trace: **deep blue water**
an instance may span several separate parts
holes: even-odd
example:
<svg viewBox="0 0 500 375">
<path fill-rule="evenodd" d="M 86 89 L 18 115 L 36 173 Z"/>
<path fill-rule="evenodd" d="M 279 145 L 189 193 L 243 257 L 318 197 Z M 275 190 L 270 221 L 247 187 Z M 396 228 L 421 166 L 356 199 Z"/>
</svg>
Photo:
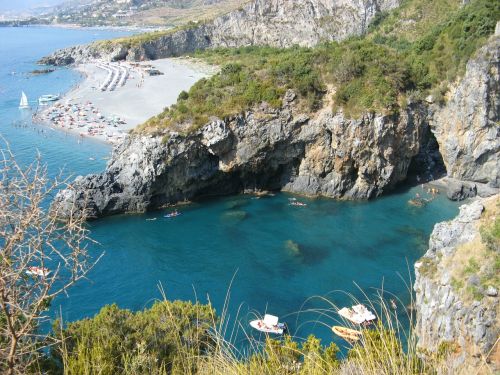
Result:
<svg viewBox="0 0 500 375">
<path fill-rule="evenodd" d="M 169 299 L 196 299 L 206 302 L 208 296 L 217 310 L 221 312 L 233 275 L 229 313 L 232 319 L 238 312 L 244 327 L 253 312 L 263 313 L 267 311 L 283 317 L 299 337 L 314 333 L 326 341 L 333 339 L 329 328 L 312 322 L 320 317 L 318 313 L 295 315 L 300 309 L 329 307 L 317 299 L 304 303 L 309 297 L 325 295 L 336 305 L 349 304 L 348 292 L 363 300 L 362 290 L 370 297 L 381 287 L 407 302 L 411 298 L 405 283 L 410 282 L 413 264 L 425 251 L 431 230 L 436 222 L 452 218 L 457 212 L 457 206 L 442 196 L 424 208 L 410 207 L 407 202 L 420 188 L 403 189 L 371 202 L 338 202 L 326 199 L 306 200 L 308 208 L 288 206 L 290 196 L 281 193 L 274 197 L 257 199 L 247 196 L 229 197 L 196 203 L 182 208 L 183 215 L 174 219 L 164 219 L 161 212 L 144 215 L 116 216 L 91 223 L 92 237 L 100 243 L 90 249 L 95 257 L 104 252 L 104 256 L 89 275 L 89 281 L 82 282 L 69 291 L 69 298 L 63 297 L 54 302 L 52 315 L 61 310 L 65 321 L 93 315 L 104 305 L 115 302 L 122 307 L 141 310 L 159 297 L 158 284 L 162 284 Z M 38 149 L 52 174 L 64 168 L 67 173 L 77 175 L 101 171 L 105 166 L 104 158 L 110 154 L 110 147 L 88 139 L 79 145 L 75 137 L 29 123 L 29 118 L 17 109 L 21 89 L 34 101 L 40 94 L 66 92 L 80 77 L 73 71 L 62 68 L 51 74 L 33 77 L 26 73 L 36 68 L 35 61 L 57 48 L 118 35 L 117 31 L 69 30 L 45 28 L 0 28 L 0 132 L 7 140 L 21 163 L 30 162 Z M 28 120 L 28 127 L 13 127 L 12 121 Z M 334 321 L 323 318 L 328 325 Z M 145 221 L 156 216 L 157 221 Z"/>
</svg>

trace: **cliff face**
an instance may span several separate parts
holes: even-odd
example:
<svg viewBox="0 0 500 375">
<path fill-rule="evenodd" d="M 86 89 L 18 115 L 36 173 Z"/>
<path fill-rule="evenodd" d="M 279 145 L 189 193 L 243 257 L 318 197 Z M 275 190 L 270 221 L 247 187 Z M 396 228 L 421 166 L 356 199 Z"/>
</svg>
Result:
<svg viewBox="0 0 500 375">
<path fill-rule="evenodd" d="M 394 8 L 399 5 L 400 0 L 306 0 L 302 1 L 288 0 L 254 0 L 238 10 L 231 12 L 212 21 L 185 30 L 181 30 L 138 45 L 130 46 L 115 46 L 107 49 L 98 44 L 79 46 L 61 50 L 41 60 L 45 64 L 65 65 L 87 61 L 97 57 L 109 60 L 129 60 L 154 59 L 177 56 L 201 49 L 220 47 L 232 47 L 254 45 L 267 45 L 279 47 L 288 47 L 293 45 L 312 46 L 322 41 L 341 40 L 353 35 L 363 34 L 371 20 L 377 12 Z"/>
<path fill-rule="evenodd" d="M 490 198 L 475 201 L 460 208 L 460 214 L 454 220 L 437 224 L 431 236 L 428 251 L 420 261 L 415 264 L 416 278 L 414 288 L 416 293 L 417 323 L 416 332 L 419 338 L 418 345 L 428 351 L 435 352 L 444 345 L 452 346 L 456 356 L 451 365 L 462 368 L 466 365 L 473 365 L 489 355 L 498 359 L 498 348 L 494 348 L 500 332 L 499 315 L 498 281 L 494 262 L 499 260 L 498 250 L 486 250 L 478 230 L 484 223 L 485 210 L 495 217 L 500 199 L 500 194 Z M 448 373 L 455 373 L 451 367 Z"/>
<path fill-rule="evenodd" d="M 257 0 L 250 3 L 238 11 L 230 13 L 215 20 L 212 36 L 214 45 L 231 47 L 245 45 L 269 45 L 279 47 L 288 47 L 296 44 L 304 46 L 313 46 L 321 41 L 334 40 L 341 40 L 353 35 L 360 35 L 365 32 L 369 23 L 377 12 L 394 8 L 399 5 L 399 0 L 307 0 L 303 1 L 271 0 Z"/>
<path fill-rule="evenodd" d="M 460 214 L 453 221 L 436 224 L 430 239 L 428 251 L 420 261 L 415 264 L 416 278 L 414 288 L 416 293 L 417 323 L 416 332 L 419 338 L 418 346 L 434 353 L 443 345 L 453 346 L 455 355 L 451 365 L 458 368 L 464 366 L 464 361 L 471 365 L 489 356 L 495 358 L 495 346 L 500 330 L 500 325 L 497 318 L 500 312 L 497 278 L 494 263 L 499 255 L 493 250 L 485 250 L 478 230 L 483 223 L 485 207 L 495 218 L 500 200 L 500 194 L 487 199 L 478 200 L 470 204 L 460 207 Z"/>
<path fill-rule="evenodd" d="M 330 109 L 323 110 L 313 118 L 305 114 L 297 113 L 294 106 L 295 94 L 290 91 L 286 94 L 282 109 L 271 109 L 264 105 L 235 118 L 210 123 L 195 133 L 184 137 L 173 132 L 167 140 L 157 137 L 133 136 L 115 149 L 105 173 L 77 179 L 73 189 L 61 192 L 55 200 L 63 216 L 74 207 L 80 211 L 86 206 L 88 216 L 95 217 L 122 212 L 139 212 L 196 197 L 236 193 L 248 189 L 268 190 L 281 189 L 297 193 L 342 198 L 368 198 L 378 196 L 405 178 L 411 160 L 419 151 L 422 136 L 426 129 L 425 112 L 418 106 L 410 107 L 399 116 L 368 115 L 359 120 L 346 119 L 342 114 L 333 114 Z"/>
<path fill-rule="evenodd" d="M 478 51 L 475 57 L 468 62 L 465 76 L 458 83 L 451 87 L 446 104 L 442 107 L 435 105 L 430 108 L 430 124 L 434 134 L 440 146 L 440 150 L 449 176 L 456 179 L 488 184 L 492 187 L 500 187 L 500 166 L 499 162 L 500 140 L 500 54 L 500 27 L 497 27 L 497 32 L 482 49 Z"/>
</svg>

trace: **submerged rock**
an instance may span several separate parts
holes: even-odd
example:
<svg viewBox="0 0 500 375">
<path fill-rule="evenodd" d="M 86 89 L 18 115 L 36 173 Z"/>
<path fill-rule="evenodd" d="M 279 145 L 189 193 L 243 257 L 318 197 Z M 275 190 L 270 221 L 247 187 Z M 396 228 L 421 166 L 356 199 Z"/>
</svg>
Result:
<svg viewBox="0 0 500 375">
<path fill-rule="evenodd" d="M 301 252 L 300 245 L 292 240 L 287 240 L 284 245 L 288 252 L 295 256 L 300 256 L 301 254 Z"/>
<path fill-rule="evenodd" d="M 227 220 L 236 221 L 238 222 L 244 220 L 248 217 L 248 215 L 245 211 L 237 210 L 233 210 L 229 212 L 225 212 L 223 215 L 223 218 Z"/>
<path fill-rule="evenodd" d="M 33 75 L 39 75 L 51 73 L 55 71 L 56 70 L 52 68 L 48 68 L 46 69 L 37 69 L 30 72 Z"/>
</svg>

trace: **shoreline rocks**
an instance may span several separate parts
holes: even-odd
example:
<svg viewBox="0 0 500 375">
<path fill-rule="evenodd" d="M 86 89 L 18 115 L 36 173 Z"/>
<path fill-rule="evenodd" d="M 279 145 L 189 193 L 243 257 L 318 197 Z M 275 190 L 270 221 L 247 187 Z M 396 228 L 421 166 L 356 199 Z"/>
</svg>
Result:
<svg viewBox="0 0 500 375">
<path fill-rule="evenodd" d="M 142 212 L 178 202 L 213 195 L 235 194 L 247 189 L 260 190 L 281 190 L 307 195 L 314 195 L 345 199 L 369 199 L 380 195 L 405 179 L 412 159 L 419 151 L 422 137 L 426 130 L 425 113 L 419 105 L 411 106 L 398 116 L 366 115 L 359 120 L 346 118 L 340 113 L 332 113 L 331 109 L 322 110 L 315 118 L 295 110 L 293 93 L 289 91 L 281 109 L 273 109 L 264 104 L 226 121 L 214 120 L 195 132 L 186 136 L 171 132 L 168 136 L 132 136 L 117 147 L 104 173 L 77 178 L 71 191 L 63 191 L 56 197 L 54 205 L 60 209 L 61 216 L 67 215 L 70 210 L 84 211 L 91 218 L 126 212 Z"/>
</svg>

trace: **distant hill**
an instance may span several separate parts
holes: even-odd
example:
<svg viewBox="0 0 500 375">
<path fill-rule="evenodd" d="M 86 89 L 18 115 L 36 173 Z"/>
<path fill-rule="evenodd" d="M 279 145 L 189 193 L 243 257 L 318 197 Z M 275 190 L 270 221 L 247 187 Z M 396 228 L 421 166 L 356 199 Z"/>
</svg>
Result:
<svg viewBox="0 0 500 375">
<path fill-rule="evenodd" d="M 240 7 L 249 0 L 92 0 L 76 0 L 63 3 L 38 16 L 39 23 L 74 24 L 85 26 L 148 26 L 169 27 L 178 26 L 186 23 L 209 19 L 234 10 Z"/>
</svg>

